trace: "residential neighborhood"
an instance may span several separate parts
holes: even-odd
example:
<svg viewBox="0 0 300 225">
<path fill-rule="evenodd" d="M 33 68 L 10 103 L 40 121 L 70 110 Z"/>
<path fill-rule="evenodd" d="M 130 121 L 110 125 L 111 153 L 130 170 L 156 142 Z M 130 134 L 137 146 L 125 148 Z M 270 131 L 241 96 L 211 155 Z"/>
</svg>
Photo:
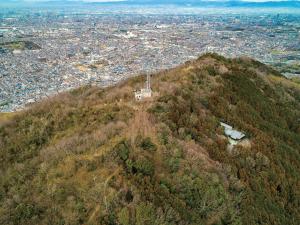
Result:
<svg viewBox="0 0 300 225">
<path fill-rule="evenodd" d="M 61 12 L 29 12 L 1 13 L 0 25 L 0 111 L 5 112 L 13 111 L 23 108 L 27 104 L 52 95 L 87 84 L 103 86 L 109 86 L 129 77 L 143 73 L 149 73 L 173 67 L 186 61 L 194 59 L 207 52 L 216 52 L 227 57 L 237 57 L 247 55 L 273 66 L 288 76 L 299 76 L 299 54 L 300 48 L 299 35 L 300 29 L 299 24 L 300 16 L 272 14 L 227 14 L 222 16 L 213 14 L 154 14 L 142 12 L 133 15 L 108 13 L 98 14 L 92 12 L 84 14 L 66 10 Z"/>
</svg>

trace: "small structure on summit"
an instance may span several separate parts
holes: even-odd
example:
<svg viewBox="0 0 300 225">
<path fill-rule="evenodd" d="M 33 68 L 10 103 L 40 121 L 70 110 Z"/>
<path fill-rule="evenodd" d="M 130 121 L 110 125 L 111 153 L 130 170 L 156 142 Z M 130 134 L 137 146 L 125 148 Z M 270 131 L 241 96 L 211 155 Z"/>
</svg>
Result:
<svg viewBox="0 0 300 225">
<path fill-rule="evenodd" d="M 140 91 L 135 91 L 135 98 L 138 102 L 139 101 L 145 98 L 150 98 L 152 95 L 151 85 L 150 80 L 150 76 L 151 75 L 147 74 L 146 87 L 141 89 Z"/>
<path fill-rule="evenodd" d="M 233 128 L 233 127 L 225 123 L 221 122 L 220 123 L 220 124 L 224 129 L 225 134 L 228 138 L 230 144 L 233 145 L 237 145 L 242 139 L 246 137 L 247 136 L 243 133 L 234 129 Z"/>
</svg>

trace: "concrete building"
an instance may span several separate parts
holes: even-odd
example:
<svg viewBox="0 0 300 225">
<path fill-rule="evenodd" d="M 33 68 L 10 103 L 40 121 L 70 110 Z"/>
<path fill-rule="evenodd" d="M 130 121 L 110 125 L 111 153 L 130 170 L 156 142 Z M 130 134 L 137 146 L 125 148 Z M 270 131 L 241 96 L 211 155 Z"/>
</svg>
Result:
<svg viewBox="0 0 300 225">
<path fill-rule="evenodd" d="M 135 99 L 138 101 L 143 100 L 145 98 L 150 98 L 152 95 L 152 93 L 150 81 L 150 76 L 148 73 L 147 76 L 146 87 L 140 90 L 141 91 L 136 91 L 135 94 Z"/>
<path fill-rule="evenodd" d="M 233 145 L 237 145 L 246 135 L 243 133 L 234 129 L 233 128 L 233 127 L 225 123 L 221 122 L 220 123 L 220 124 L 224 129 L 225 134 L 228 138 L 230 144 Z"/>
</svg>

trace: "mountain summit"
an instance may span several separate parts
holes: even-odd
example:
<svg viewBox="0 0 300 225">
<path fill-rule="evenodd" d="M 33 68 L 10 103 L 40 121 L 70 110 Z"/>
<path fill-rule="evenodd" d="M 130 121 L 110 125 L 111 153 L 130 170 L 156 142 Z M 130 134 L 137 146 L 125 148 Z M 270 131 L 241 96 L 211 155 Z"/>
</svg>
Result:
<svg viewBox="0 0 300 225">
<path fill-rule="evenodd" d="M 151 79 L 152 97 L 139 101 L 134 99 L 134 91 L 144 86 L 145 76 L 134 77 L 114 87 L 105 88 L 85 87 L 61 94 L 14 114 L 0 114 L 0 224 L 119 224 L 123 225 L 220 224 L 298 224 L 299 219 L 300 115 L 300 84 L 287 79 L 271 68 L 249 58 L 226 59 L 215 54 L 207 54 L 178 67 L 153 74 Z"/>
</svg>

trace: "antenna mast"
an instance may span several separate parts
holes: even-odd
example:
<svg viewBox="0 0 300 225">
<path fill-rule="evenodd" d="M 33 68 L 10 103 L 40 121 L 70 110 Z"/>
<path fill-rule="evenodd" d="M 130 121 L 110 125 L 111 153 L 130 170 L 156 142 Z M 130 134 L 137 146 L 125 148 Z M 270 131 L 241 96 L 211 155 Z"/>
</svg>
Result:
<svg viewBox="0 0 300 225">
<path fill-rule="evenodd" d="M 147 78 L 146 89 L 149 90 L 151 89 L 151 87 L 150 84 L 151 86 L 150 81 L 150 74 L 147 74 Z"/>
</svg>

